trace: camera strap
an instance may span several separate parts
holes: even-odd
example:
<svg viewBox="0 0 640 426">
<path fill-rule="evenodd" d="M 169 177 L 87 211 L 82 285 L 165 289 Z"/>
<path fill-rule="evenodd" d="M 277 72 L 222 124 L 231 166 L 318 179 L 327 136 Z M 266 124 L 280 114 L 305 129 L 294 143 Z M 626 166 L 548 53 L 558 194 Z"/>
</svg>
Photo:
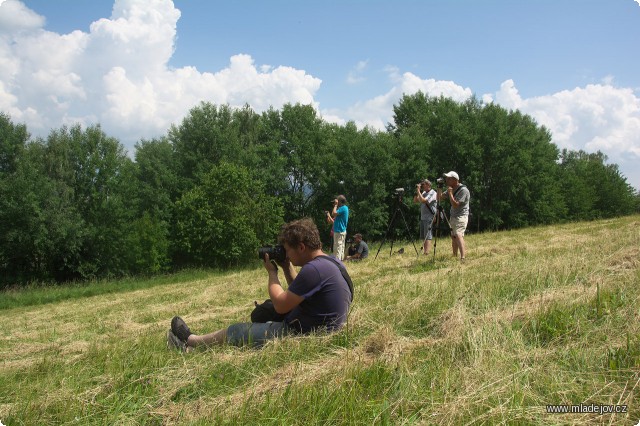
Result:
<svg viewBox="0 0 640 426">
<path fill-rule="evenodd" d="M 353 283 L 345 267 L 339 262 L 334 258 L 326 255 L 321 255 L 317 257 L 328 259 L 337 266 L 346 282 L 348 286 L 351 293 L 351 302 L 353 301 L 354 293 L 354 288 Z"/>
<path fill-rule="evenodd" d="M 460 184 L 456 190 L 455 190 L 453 194 L 453 195 L 455 199 L 455 196 L 461 188 L 467 187 L 463 184 Z"/>
<path fill-rule="evenodd" d="M 434 210 L 431 206 L 429 202 L 428 201 L 425 203 L 432 215 L 435 215 L 435 211 Z M 430 192 L 435 192 L 432 188 L 430 191 L 425 194 L 427 195 L 423 197 L 426 199 Z"/>
</svg>

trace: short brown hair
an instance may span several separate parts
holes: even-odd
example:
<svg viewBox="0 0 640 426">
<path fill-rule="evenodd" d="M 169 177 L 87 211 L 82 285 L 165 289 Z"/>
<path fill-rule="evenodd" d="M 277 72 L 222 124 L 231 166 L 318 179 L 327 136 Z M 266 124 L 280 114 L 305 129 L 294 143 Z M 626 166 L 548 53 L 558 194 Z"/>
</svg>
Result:
<svg viewBox="0 0 640 426">
<path fill-rule="evenodd" d="M 300 243 L 313 250 L 322 249 L 322 244 L 317 226 L 311 218 L 302 218 L 304 219 L 295 220 L 282 226 L 278 239 L 280 244 L 286 244 L 290 246 L 296 246 Z"/>
</svg>

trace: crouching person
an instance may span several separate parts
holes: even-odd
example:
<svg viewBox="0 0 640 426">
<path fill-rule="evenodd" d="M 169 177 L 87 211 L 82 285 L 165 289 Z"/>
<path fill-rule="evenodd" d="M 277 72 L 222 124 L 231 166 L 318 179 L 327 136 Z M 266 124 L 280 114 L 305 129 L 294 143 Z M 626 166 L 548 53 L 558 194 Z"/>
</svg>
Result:
<svg viewBox="0 0 640 426">
<path fill-rule="evenodd" d="M 171 329 L 168 333 L 167 340 L 169 346 L 184 351 L 201 346 L 209 346 L 226 343 L 238 346 L 248 344 L 259 346 L 271 339 L 291 334 L 302 334 L 318 331 L 326 331 L 331 332 L 339 329 L 345 323 L 352 298 L 353 286 L 342 262 L 323 254 L 318 229 L 311 219 L 301 219 L 286 224 L 282 227 L 279 237 L 279 243 L 284 246 L 286 257 L 284 261 L 278 263 L 288 284 L 287 291 L 282 288 L 276 267 L 265 254 L 264 266 L 268 275 L 268 293 L 276 312 L 284 315 L 284 321 L 272 321 L 264 323 L 238 323 L 212 333 L 200 335 L 192 333 L 186 323 L 179 317 L 174 317 L 171 322 Z M 293 266 L 302 267 L 298 272 Z"/>
<path fill-rule="evenodd" d="M 350 250 L 349 255 L 345 259 L 345 261 L 359 261 L 367 258 L 369 253 L 369 249 L 367 243 L 363 241 L 362 234 L 358 233 L 354 235 L 353 251 Z"/>
</svg>

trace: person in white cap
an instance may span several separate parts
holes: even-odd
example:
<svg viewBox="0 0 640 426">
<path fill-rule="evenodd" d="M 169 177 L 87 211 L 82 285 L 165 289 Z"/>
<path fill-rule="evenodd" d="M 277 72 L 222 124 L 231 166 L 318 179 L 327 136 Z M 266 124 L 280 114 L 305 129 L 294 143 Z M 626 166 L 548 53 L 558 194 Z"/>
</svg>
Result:
<svg viewBox="0 0 640 426">
<path fill-rule="evenodd" d="M 441 189 L 438 189 L 438 196 L 440 200 L 447 200 L 451 203 L 450 214 L 450 218 L 452 245 L 453 255 L 457 257 L 459 251 L 461 260 L 465 261 L 465 251 L 464 234 L 467 226 L 469 213 L 470 192 L 466 186 L 460 183 L 458 175 L 454 170 L 444 174 L 447 187 L 446 193 L 443 193 Z"/>
</svg>

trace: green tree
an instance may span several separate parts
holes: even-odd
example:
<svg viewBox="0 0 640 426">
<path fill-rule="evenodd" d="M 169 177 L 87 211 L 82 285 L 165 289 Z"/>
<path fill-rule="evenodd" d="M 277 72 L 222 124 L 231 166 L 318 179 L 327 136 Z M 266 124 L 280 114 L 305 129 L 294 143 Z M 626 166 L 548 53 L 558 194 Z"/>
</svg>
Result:
<svg viewBox="0 0 640 426">
<path fill-rule="evenodd" d="M 135 187 L 135 169 L 133 163 L 126 155 L 123 148 L 116 139 L 108 137 L 97 125 L 84 130 L 78 125 L 70 128 L 64 127 L 59 130 L 51 132 L 46 142 L 45 166 L 49 177 L 64 187 L 75 209 L 81 218 L 83 239 L 80 253 L 71 269 L 69 278 L 83 278 L 122 275 L 128 271 L 127 241 L 132 222 L 135 217 L 136 194 Z"/>
<path fill-rule="evenodd" d="M 313 216 L 320 226 L 324 221 L 323 211 L 331 209 L 331 201 L 337 194 L 344 194 L 347 198 L 350 211 L 348 229 L 349 234 L 360 232 L 368 239 L 383 235 L 388 221 L 391 200 L 390 196 L 397 183 L 399 163 L 391 154 L 392 136 L 385 132 L 378 132 L 368 128 L 358 130 L 354 122 L 350 122 L 343 126 L 333 124 L 325 126 L 323 142 L 330 154 L 324 156 L 322 160 L 323 171 L 315 185 L 315 197 L 311 203 Z"/>
<path fill-rule="evenodd" d="M 310 205 L 315 196 L 317 183 L 325 173 L 325 164 L 330 161 L 333 154 L 327 148 L 323 133 L 323 123 L 312 106 L 299 104 L 293 105 L 287 104 L 283 106 L 280 116 L 280 126 L 282 138 L 280 142 L 279 153 L 285 160 L 286 184 L 286 191 L 281 194 L 285 208 L 285 221 L 311 215 Z"/>
<path fill-rule="evenodd" d="M 135 274 L 155 274 L 165 272 L 170 269 L 170 249 L 169 224 L 148 212 L 144 212 L 142 216 L 134 221 L 127 237 L 128 272 Z"/>
<path fill-rule="evenodd" d="M 134 207 L 136 217 L 129 238 L 129 244 L 131 248 L 129 264 L 132 272 L 149 274 L 168 270 L 171 265 L 171 226 L 174 216 L 175 202 L 179 197 L 179 183 L 173 147 L 166 137 L 152 140 L 143 140 L 136 144 L 135 163 L 137 203 Z"/>
<path fill-rule="evenodd" d="M 56 279 L 64 279 L 66 272 L 79 252 L 83 235 L 83 222 L 70 198 L 70 189 L 63 183 L 50 178 L 47 166 L 47 147 L 43 141 L 27 142 L 28 134 L 24 126 L 14 126 L 6 116 L 0 115 L 2 171 L 0 175 L 0 285 L 19 284 L 36 280 L 45 281 Z"/>
<path fill-rule="evenodd" d="M 637 209 L 637 203 L 634 190 L 620 173 L 616 165 L 606 164 L 607 158 L 602 152 L 588 153 L 581 151 L 574 151 L 563 149 L 560 160 L 560 180 L 562 184 L 562 193 L 568 209 L 567 218 L 573 220 L 587 220 L 611 217 L 634 213 Z"/>
<path fill-rule="evenodd" d="M 64 183 L 50 178 L 47 173 L 46 164 L 46 147 L 42 141 L 28 143 L 17 162 L 15 172 L 0 184 L 0 231 L 0 282 L 7 284 L 18 284 L 33 281 L 66 280 L 76 275 L 68 273 L 77 269 L 84 238 L 84 222 L 71 199 L 71 191 Z"/>
<path fill-rule="evenodd" d="M 138 217 L 146 213 L 170 224 L 173 214 L 173 204 L 180 194 L 177 169 L 172 144 L 165 138 L 150 140 L 143 140 L 136 144 L 135 158 L 138 199 Z"/>
<path fill-rule="evenodd" d="M 507 111 L 503 108 L 494 104 L 490 104 L 477 109 L 478 115 L 476 137 L 475 142 L 480 149 L 480 156 L 469 176 L 475 190 L 477 218 L 482 228 L 498 229 L 503 228 L 515 228 L 535 224 L 555 222 L 564 216 L 565 210 L 557 183 L 556 163 L 558 156 L 558 149 L 551 141 L 551 135 L 545 128 L 537 125 L 532 118 L 517 111 Z"/>
<path fill-rule="evenodd" d="M 407 183 L 424 175 L 425 171 L 434 178 L 449 170 L 455 170 L 471 191 L 471 214 L 469 229 L 498 229 L 520 227 L 538 223 L 549 223 L 564 217 L 565 212 L 560 191 L 554 183 L 557 178 L 556 161 L 558 157 L 557 147 L 551 143 L 551 136 L 545 128 L 537 125 L 533 119 L 518 112 L 508 111 L 494 104 L 482 105 L 474 96 L 461 104 L 445 97 L 432 98 L 418 92 L 410 96 L 405 95 L 398 106 L 394 106 L 394 123 L 389 126 L 396 139 L 396 157 L 402 160 L 409 166 L 399 172 L 399 181 Z"/>
<path fill-rule="evenodd" d="M 0 111 L 0 178 L 16 171 L 16 164 L 22 153 L 29 138 L 29 135 L 25 125 L 14 125 L 9 116 Z"/>
<path fill-rule="evenodd" d="M 265 194 L 261 185 L 251 180 L 251 173 L 244 167 L 231 163 L 223 162 L 213 168 L 202 178 L 202 183 L 184 194 L 176 204 L 176 249 L 179 254 L 178 259 L 181 264 L 189 264 L 203 266 L 226 267 L 243 263 L 255 256 L 256 250 L 261 244 L 275 241 L 283 213 L 280 202 L 274 197 Z"/>
<path fill-rule="evenodd" d="M 237 128 L 233 124 L 233 109 L 227 105 L 217 106 L 207 102 L 202 102 L 199 106 L 192 109 L 179 126 L 173 126 L 169 131 L 168 139 L 173 145 L 175 152 L 174 158 L 177 164 L 178 174 L 183 181 L 182 186 L 183 190 L 187 190 L 199 183 L 201 176 L 209 172 L 212 167 L 229 158 L 234 158 L 241 149 L 237 136 Z"/>
<path fill-rule="evenodd" d="M 252 171 L 254 178 L 262 184 L 266 193 L 278 197 L 284 204 L 285 200 L 288 196 L 290 185 L 288 180 L 287 159 L 280 151 L 284 134 L 280 111 L 271 108 L 262 113 L 258 122 L 257 137 L 255 145 L 252 148 L 251 152 L 246 155 L 244 165 Z"/>
<path fill-rule="evenodd" d="M 407 183 L 415 183 L 416 176 L 421 176 L 426 172 L 432 172 L 437 175 L 453 169 L 457 171 L 462 176 L 468 176 L 468 162 L 476 160 L 468 150 L 473 146 L 474 134 L 474 114 L 477 107 L 477 101 L 472 99 L 463 104 L 442 96 L 438 97 L 430 97 L 421 92 L 411 95 L 404 95 L 398 105 L 394 105 L 393 123 L 389 125 L 388 129 L 403 141 L 396 155 L 401 156 L 402 162 L 409 165 L 399 177 Z"/>
</svg>

